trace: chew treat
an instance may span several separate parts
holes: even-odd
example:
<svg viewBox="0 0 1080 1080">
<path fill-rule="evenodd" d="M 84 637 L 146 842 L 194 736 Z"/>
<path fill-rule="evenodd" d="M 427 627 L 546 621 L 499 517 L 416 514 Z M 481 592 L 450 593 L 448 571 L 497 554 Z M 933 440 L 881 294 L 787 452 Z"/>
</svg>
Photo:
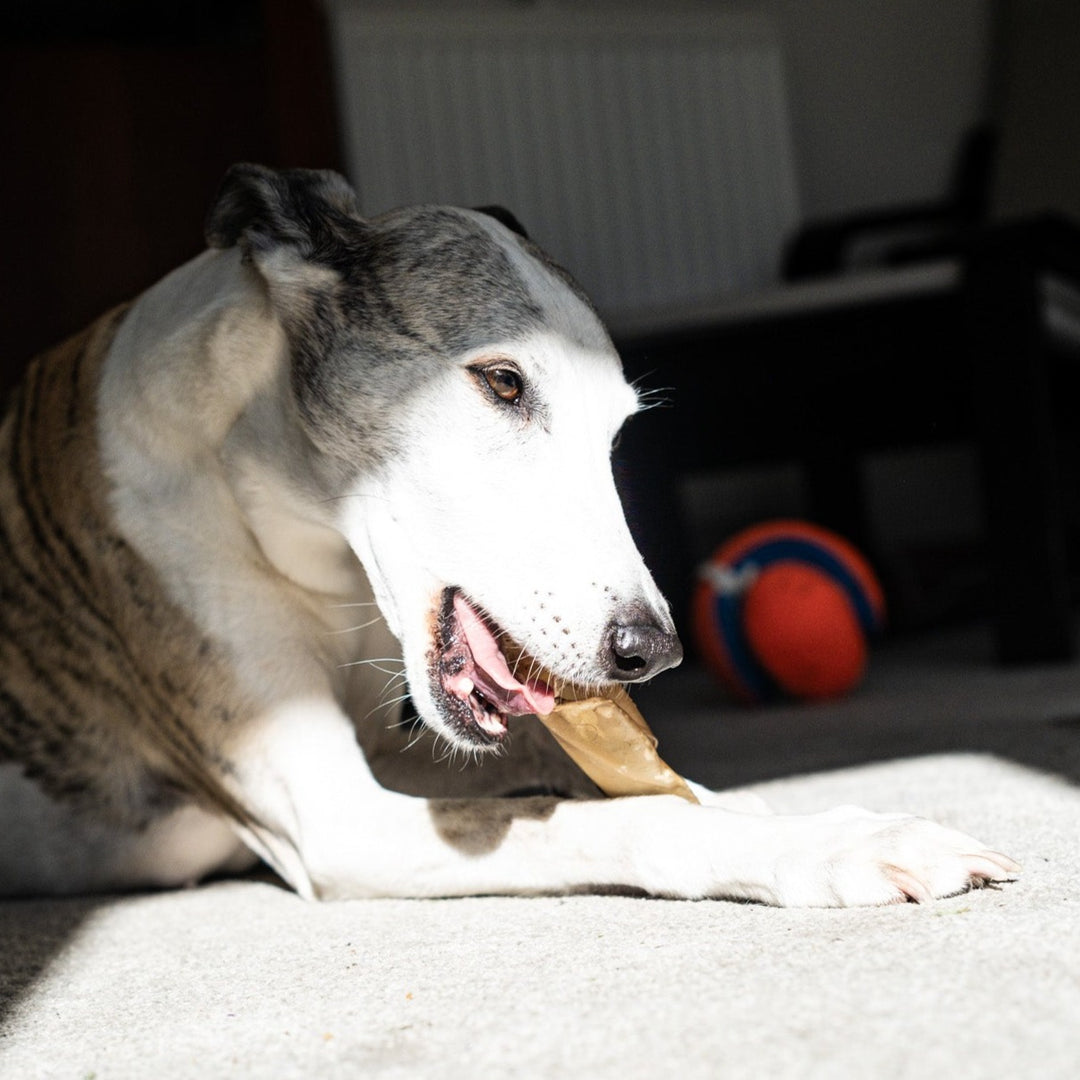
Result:
<svg viewBox="0 0 1080 1080">
<path fill-rule="evenodd" d="M 609 796 L 674 794 L 694 803 L 698 801 L 684 779 L 666 764 L 657 753 L 657 739 L 624 688 L 618 686 L 605 691 L 606 696 L 575 697 L 575 687 L 563 685 L 552 712 L 539 718 L 574 762 Z"/>
</svg>

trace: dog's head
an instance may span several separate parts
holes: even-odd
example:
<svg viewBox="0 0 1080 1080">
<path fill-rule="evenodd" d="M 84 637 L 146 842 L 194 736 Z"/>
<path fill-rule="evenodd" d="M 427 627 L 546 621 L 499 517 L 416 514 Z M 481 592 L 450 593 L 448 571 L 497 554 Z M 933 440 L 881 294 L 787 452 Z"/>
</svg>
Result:
<svg viewBox="0 0 1080 1080">
<path fill-rule="evenodd" d="M 506 732 L 506 715 L 545 712 L 553 706 L 551 678 L 596 685 L 643 680 L 680 661 L 681 651 L 667 608 L 631 539 L 613 482 L 610 459 L 612 440 L 637 405 L 612 344 L 591 305 L 568 275 L 519 233 L 487 212 L 423 206 L 362 220 L 351 188 L 336 174 L 237 166 L 228 174 L 210 218 L 208 236 L 215 247 L 238 245 L 261 276 L 290 343 L 292 389 L 298 421 L 321 462 L 336 524 L 363 563 L 389 626 L 401 641 L 412 697 L 424 721 L 453 741 L 481 748 L 498 744 Z"/>
</svg>

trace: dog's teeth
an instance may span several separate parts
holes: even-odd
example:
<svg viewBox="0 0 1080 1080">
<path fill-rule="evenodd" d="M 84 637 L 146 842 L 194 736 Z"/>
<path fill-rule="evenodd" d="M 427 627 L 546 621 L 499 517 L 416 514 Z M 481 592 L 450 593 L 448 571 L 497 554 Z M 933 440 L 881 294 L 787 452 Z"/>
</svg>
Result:
<svg viewBox="0 0 1080 1080">
<path fill-rule="evenodd" d="M 453 678 L 446 683 L 447 689 L 455 695 L 465 698 L 469 697 L 475 691 L 475 684 L 473 680 L 467 676 L 463 675 L 462 676 Z"/>
<path fill-rule="evenodd" d="M 505 730 L 505 726 L 498 714 L 484 713 L 476 719 L 481 729 L 494 736 L 501 736 Z"/>
</svg>

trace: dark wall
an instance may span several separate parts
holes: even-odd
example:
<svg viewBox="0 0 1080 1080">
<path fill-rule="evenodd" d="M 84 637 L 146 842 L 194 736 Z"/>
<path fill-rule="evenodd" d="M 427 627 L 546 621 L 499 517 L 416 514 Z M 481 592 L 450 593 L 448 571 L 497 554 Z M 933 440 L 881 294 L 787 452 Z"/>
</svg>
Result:
<svg viewBox="0 0 1080 1080">
<path fill-rule="evenodd" d="M 0 8 L 0 215 L 0 389 L 12 381 L 32 354 L 79 329 L 104 309 L 135 294 L 202 248 L 202 220 L 223 171 L 235 160 L 255 160 L 273 164 L 337 166 L 338 157 L 325 33 L 315 0 L 198 0 L 175 4 L 125 0 L 74 3 L 69 0 L 25 0 Z"/>
</svg>

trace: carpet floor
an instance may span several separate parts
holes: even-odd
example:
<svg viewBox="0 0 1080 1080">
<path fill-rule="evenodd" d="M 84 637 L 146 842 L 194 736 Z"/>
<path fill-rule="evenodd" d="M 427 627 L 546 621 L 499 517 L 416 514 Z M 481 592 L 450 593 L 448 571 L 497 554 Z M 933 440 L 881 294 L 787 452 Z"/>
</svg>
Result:
<svg viewBox="0 0 1080 1080">
<path fill-rule="evenodd" d="M 972 833 L 1025 865 L 1019 882 L 926 905 L 835 911 L 782 910 L 727 902 L 674 902 L 615 896 L 305 903 L 265 878 L 219 881 L 188 891 L 103 898 L 0 903 L 0 1077 L 87 1079 L 244 1077 L 671 1077 L 888 1078 L 1027 1076 L 1073 1078 L 1080 1070 L 1080 665 L 996 669 L 984 638 L 972 632 L 882 648 L 862 689 L 834 705 L 741 709 L 724 702 L 702 671 L 673 672 L 637 696 L 672 766 L 713 786 L 750 785 L 781 811 L 802 812 L 844 803 L 916 812 Z"/>
</svg>

